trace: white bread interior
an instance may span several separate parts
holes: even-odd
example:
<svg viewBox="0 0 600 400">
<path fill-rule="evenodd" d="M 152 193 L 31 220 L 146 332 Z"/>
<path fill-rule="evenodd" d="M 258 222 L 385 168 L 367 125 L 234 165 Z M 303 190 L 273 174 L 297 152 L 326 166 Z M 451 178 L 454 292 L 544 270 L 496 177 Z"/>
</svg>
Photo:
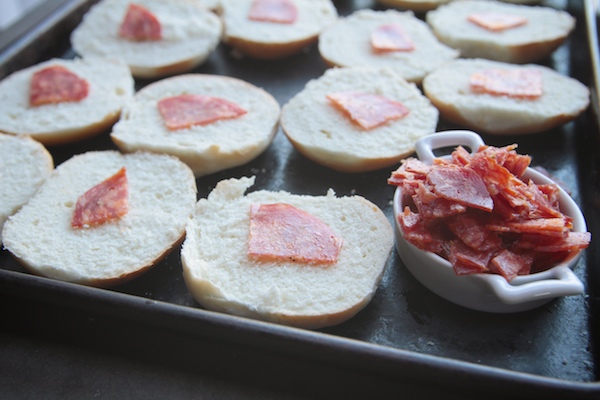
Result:
<svg viewBox="0 0 600 400">
<path fill-rule="evenodd" d="M 342 172 L 364 172 L 388 167 L 397 163 L 414 151 L 415 141 L 421 137 L 435 132 L 438 120 L 438 111 L 413 83 L 409 83 L 394 71 L 388 68 L 350 67 L 329 69 L 320 77 L 308 82 L 303 90 L 297 94 L 282 108 L 281 123 L 282 129 L 298 152 L 317 163 Z M 381 95 L 392 100 L 399 101 L 410 110 L 409 114 L 402 118 L 369 130 L 364 130 L 354 123 L 343 113 L 332 105 L 326 97 L 329 93 L 355 91 Z"/>
<path fill-rule="evenodd" d="M 412 12 L 402 12 L 393 10 L 379 11 L 366 9 L 357 11 L 346 17 L 339 20 L 320 34 L 318 47 L 321 56 L 328 65 L 342 67 L 359 66 L 388 67 L 393 69 L 409 81 L 419 83 L 427 73 L 448 61 L 459 57 L 459 52 L 441 43 L 431 31 L 428 25 L 423 21 L 415 17 Z M 375 52 L 372 48 L 370 40 L 371 32 L 379 26 L 392 23 L 400 25 L 415 45 L 415 50 L 409 51 Z"/>
<path fill-rule="evenodd" d="M 590 90 L 580 82 L 571 77 L 565 76 L 547 67 L 532 64 L 518 65 L 482 59 L 459 59 L 429 74 L 423 81 L 423 89 L 425 94 L 439 110 L 442 118 L 483 133 L 494 134 L 520 134 L 541 132 L 568 122 L 575 118 L 589 106 Z M 473 94 L 468 81 L 473 73 L 489 69 L 518 69 L 520 68 L 535 68 L 542 72 L 543 95 L 535 99 L 522 99 L 486 94 Z"/>
<path fill-rule="evenodd" d="M 336 8 L 331 0 L 293 0 L 298 12 L 297 20 L 292 24 L 267 22 L 248 20 L 247 15 L 254 0 L 221 0 L 220 12 L 224 25 L 223 42 L 244 54 L 258 59 L 277 59 L 287 57 L 300 52 L 308 46 L 317 41 L 319 33 L 326 27 L 335 22 L 338 16 Z"/>
<path fill-rule="evenodd" d="M 203 63 L 219 44 L 222 32 L 222 25 L 219 18 L 196 0 L 138 0 L 134 2 L 146 8 L 155 15 L 161 24 L 163 38 L 158 41 L 146 41 L 136 42 L 123 39 L 118 34 L 120 26 L 130 2 L 129 0 L 101 0 L 87 12 L 79 26 L 71 34 L 71 45 L 78 54 L 85 56 L 91 55 L 120 58 L 129 66 L 134 77 L 139 78 L 154 78 L 186 72 Z"/>
<path fill-rule="evenodd" d="M 369 303 L 381 279 L 393 246 L 393 234 L 390 223 L 378 207 L 360 196 L 338 197 L 331 190 L 324 196 L 295 195 L 285 192 L 256 191 L 243 195 L 254 182 L 254 177 L 220 181 L 206 199 L 199 200 L 193 217 L 186 228 L 187 232 L 181 255 L 185 284 L 198 303 L 207 309 L 304 328 L 318 328 L 338 324 L 350 318 Z M 299 208 L 321 219 L 344 240 L 337 263 L 325 266 L 286 262 L 261 262 L 248 259 L 247 253 L 250 207 L 251 203 L 286 203 Z"/>
<path fill-rule="evenodd" d="M 134 100 L 125 107 L 120 121 L 113 127 L 111 138 L 122 151 L 127 152 L 142 150 L 175 155 L 189 166 L 197 177 L 247 163 L 262 153 L 271 143 L 278 127 L 280 107 L 277 101 L 267 92 L 249 83 L 236 78 L 202 74 L 185 74 L 179 76 L 166 78 L 146 86 L 135 95 Z M 157 107 L 157 102 L 163 98 L 183 94 L 198 94 L 222 98 L 235 103 L 248 112 L 236 118 L 221 120 L 205 125 L 196 125 L 189 128 L 171 131 L 167 129 Z"/>
<path fill-rule="evenodd" d="M 512 63 L 528 63 L 535 62 L 545 59 L 564 42 L 575 26 L 575 19 L 567 12 L 548 7 L 502 3 L 498 1 L 462 0 L 449 3 L 427 13 L 426 20 L 439 40 L 449 46 L 460 50 L 462 56 L 466 58 L 483 58 Z M 471 13 L 485 13 L 490 12 L 521 16 L 527 18 L 527 24 L 497 32 L 490 31 L 466 20 Z"/>
<path fill-rule="evenodd" d="M 75 156 L 59 165 L 26 205 L 6 221 L 3 233 L 4 245 L 26 269 L 37 274 L 55 279 L 97 286 L 113 286 L 133 278 L 153 265 L 171 250 L 183 238 L 185 226 L 192 213 L 196 198 L 196 183 L 192 173 L 187 166 L 174 157 L 147 153 L 139 153 L 124 155 L 116 151 L 94 151 Z M 126 169 L 129 192 L 129 211 L 123 217 L 98 226 L 85 229 L 71 229 L 71 221 L 77 199 L 90 188 L 116 173 L 124 165 Z"/>
<path fill-rule="evenodd" d="M 108 129 L 119 118 L 122 107 L 134 96 L 134 82 L 128 67 L 120 61 L 92 57 L 83 59 L 77 58 L 72 60 L 52 59 L 18 71 L 10 75 L 0 82 L 0 130 L 8 133 L 29 135 L 46 146 L 78 141 L 98 134 Z M 33 107 L 29 105 L 30 82 L 33 74 L 41 69 L 60 64 L 89 83 L 89 95 L 80 101 L 49 104 Z"/>
<path fill-rule="evenodd" d="M 51 155 L 43 145 L 27 136 L 18 136 L 0 133 L 0 243 L 2 243 L 2 228 L 8 217 L 18 211 L 20 207 L 28 201 L 50 174 L 55 166 Z"/>
</svg>

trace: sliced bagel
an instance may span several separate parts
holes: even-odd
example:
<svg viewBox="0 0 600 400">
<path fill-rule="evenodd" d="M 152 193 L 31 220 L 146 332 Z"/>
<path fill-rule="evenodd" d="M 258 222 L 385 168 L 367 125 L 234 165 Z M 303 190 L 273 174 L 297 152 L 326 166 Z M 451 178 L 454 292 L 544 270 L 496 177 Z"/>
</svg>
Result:
<svg viewBox="0 0 600 400">
<path fill-rule="evenodd" d="M 360 196 L 338 197 L 331 190 L 324 196 L 297 195 L 283 192 L 256 191 L 243 195 L 254 182 L 254 177 L 220 181 L 207 198 L 198 202 L 193 218 L 187 226 L 187 232 L 181 255 L 185 284 L 198 303 L 207 309 L 304 328 L 318 328 L 338 324 L 352 317 L 369 303 L 381 279 L 393 246 L 393 234 L 390 223 L 378 207 Z M 251 218 L 251 205 L 262 205 L 283 204 L 309 214 L 331 229 L 341 243 L 336 260 L 327 264 L 273 259 L 264 260 L 253 258 L 248 254 Z M 311 224 L 303 224 L 302 232 L 321 232 Z M 277 220 L 281 223 L 291 222 L 284 218 Z M 307 256 L 311 257 L 313 251 L 308 251 Z M 263 243 L 264 236 L 257 239 Z"/>
<path fill-rule="evenodd" d="M 223 42 L 243 54 L 260 59 L 279 59 L 299 53 L 310 45 L 317 42 L 319 33 L 337 19 L 337 10 L 331 0 L 293 0 L 289 3 L 296 11 L 296 17 L 288 22 L 278 22 L 266 19 L 258 20 L 249 18 L 249 14 L 255 0 L 221 0 L 220 13 L 224 23 L 224 29 Z"/>
<path fill-rule="evenodd" d="M 463 0 L 451 2 L 427 13 L 426 20 L 439 40 L 449 46 L 460 50 L 462 56 L 468 58 L 482 58 L 511 63 L 528 63 L 537 62 L 550 56 L 567 38 L 575 26 L 575 19 L 567 12 L 548 7 L 504 3 L 499 1 Z M 497 23 L 500 18 L 503 22 Z"/>
<path fill-rule="evenodd" d="M 78 27 L 72 32 L 71 43 L 75 52 L 83 56 L 119 57 L 128 65 L 135 78 L 154 78 L 186 72 L 203 63 L 219 44 L 222 32 L 222 25 L 220 19 L 200 2 L 193 0 L 137 0 L 133 3 L 148 12 L 149 17 L 155 24 L 147 23 L 155 28 L 157 34 L 150 39 L 136 39 L 119 33 L 132 2 L 128 0 L 103 0 L 91 7 Z M 142 32 L 150 31 L 152 28 L 141 28 Z"/>
<path fill-rule="evenodd" d="M 0 131 L 15 134 L 28 135 L 45 145 L 54 145 L 78 141 L 98 134 L 105 131 L 118 120 L 123 106 L 132 98 L 134 90 L 134 82 L 130 72 L 126 65 L 119 61 L 92 57 L 92 58 L 68 60 L 60 59 L 52 59 L 13 73 L 0 82 Z M 82 97 L 85 92 L 73 92 L 74 85 L 70 83 L 60 89 L 60 79 L 55 83 L 57 91 L 62 92 L 64 96 L 62 99 L 48 99 L 45 104 L 31 105 L 32 83 L 36 76 L 42 76 L 41 80 L 48 80 L 43 74 L 54 69 L 61 69 L 87 88 L 87 95 Z"/>
<path fill-rule="evenodd" d="M 26 205 L 8 219 L 4 226 L 3 235 L 4 245 L 26 269 L 33 273 L 55 279 L 96 286 L 113 286 L 134 278 L 152 266 L 173 249 L 183 238 L 186 224 L 192 213 L 196 198 L 196 182 L 190 169 L 175 157 L 148 153 L 139 153 L 124 155 L 115 151 L 96 151 L 77 155 L 59 165 Z M 89 215 L 101 217 L 103 213 L 94 211 L 94 207 L 81 200 L 87 198 L 87 193 L 98 193 L 97 187 L 107 188 L 101 185 L 125 167 L 127 191 L 124 200 L 128 205 L 125 215 L 74 228 L 76 210 L 80 209 L 78 204 L 87 204 L 82 210 L 89 210 Z M 110 208 L 124 199 L 112 196 L 115 192 L 112 188 L 108 195 L 95 203 Z"/>
<path fill-rule="evenodd" d="M 53 158 L 43 145 L 27 136 L 17 136 L 0 133 L 0 243 L 2 243 L 2 228 L 7 218 L 15 213 L 31 198 L 53 170 L 54 166 Z"/>
<path fill-rule="evenodd" d="M 297 151 L 318 164 L 343 172 L 364 172 L 388 167 L 395 164 L 414 151 L 414 144 L 419 137 L 436 132 L 438 117 L 438 111 L 413 83 L 408 82 L 393 70 L 384 68 L 353 67 L 329 69 L 320 77 L 307 83 L 304 89 L 283 106 L 281 120 L 282 129 Z M 366 129 L 357 124 L 328 99 L 328 95 L 349 92 L 379 96 L 385 101 L 399 103 L 408 110 L 408 114 L 398 119 L 391 119 L 381 125 Z M 379 107 L 366 105 L 359 107 L 370 111 L 371 115 L 379 116 Z"/>
<path fill-rule="evenodd" d="M 122 151 L 131 152 L 142 150 L 175 155 L 189 166 L 197 177 L 247 163 L 262 153 L 270 144 L 277 131 L 280 111 L 280 105 L 269 93 L 247 82 L 234 78 L 214 75 L 196 74 L 185 74 L 155 82 L 140 90 L 124 110 L 121 120 L 113 127 L 111 138 Z M 195 124 L 179 129 L 169 129 L 158 107 L 164 99 L 188 95 L 208 96 L 216 102 L 226 102 L 232 107 L 241 108 L 243 114 L 231 118 L 216 116 L 214 121 Z M 202 107 L 198 106 L 196 112 L 203 113 Z M 183 108 L 175 105 L 173 112 Z"/>
<path fill-rule="evenodd" d="M 423 82 L 424 93 L 439 110 L 441 118 L 482 133 L 495 134 L 521 134 L 541 132 L 566 123 L 574 119 L 588 107 L 590 99 L 589 89 L 576 79 L 562 75 L 550 68 L 535 64 L 519 65 L 482 59 L 459 59 L 440 68 L 427 76 Z M 497 91 L 474 90 L 471 81 L 474 74 L 483 74 L 487 71 L 499 71 L 500 74 L 511 71 L 532 71 L 539 74 L 539 96 L 531 97 L 519 97 Z M 520 86 L 520 84 L 498 82 L 507 88 Z"/>
<path fill-rule="evenodd" d="M 392 68 L 410 82 L 420 83 L 425 75 L 439 66 L 459 56 L 459 52 L 443 44 L 435 37 L 426 23 L 415 17 L 412 12 L 401 12 L 393 10 L 377 11 L 365 9 L 355 12 L 347 17 L 343 18 L 322 32 L 319 38 L 319 52 L 324 61 L 330 66 L 347 67 L 358 66 L 382 67 Z M 412 45 L 410 49 L 402 50 L 378 50 L 372 40 L 372 35 L 379 29 L 386 27 L 398 27 L 404 39 Z"/>
</svg>

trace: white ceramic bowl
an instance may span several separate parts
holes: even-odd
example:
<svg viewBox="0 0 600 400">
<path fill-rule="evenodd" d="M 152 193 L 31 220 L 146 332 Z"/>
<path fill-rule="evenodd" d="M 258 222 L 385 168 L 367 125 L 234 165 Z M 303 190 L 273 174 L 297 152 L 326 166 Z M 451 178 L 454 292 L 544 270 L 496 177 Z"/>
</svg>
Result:
<svg viewBox="0 0 600 400">
<path fill-rule="evenodd" d="M 397 250 L 406 268 L 425 286 L 438 295 L 452 302 L 468 308 L 488 312 L 504 313 L 524 311 L 538 307 L 557 297 L 581 294 L 585 287 L 571 269 L 575 266 L 581 255 L 581 251 L 574 253 L 570 258 L 546 271 L 518 277 L 509 282 L 503 277 L 495 274 L 474 274 L 460 276 L 456 275 L 449 261 L 433 253 L 421 250 L 406 241 L 403 237 L 397 217 L 404 207 L 402 203 L 402 192 L 399 186 L 395 193 L 393 202 L 395 223 L 395 240 Z M 435 157 L 434 150 L 461 145 L 474 152 L 484 143 L 480 136 L 470 131 L 449 131 L 433 134 L 423 138 L 416 143 L 417 158 L 430 165 Z M 559 197 L 560 208 L 562 213 L 573 218 L 573 231 L 587 232 L 585 219 L 579 207 L 565 191 L 560 188 Z M 554 183 L 551 179 L 529 167 L 523 175 L 538 184 Z"/>
</svg>

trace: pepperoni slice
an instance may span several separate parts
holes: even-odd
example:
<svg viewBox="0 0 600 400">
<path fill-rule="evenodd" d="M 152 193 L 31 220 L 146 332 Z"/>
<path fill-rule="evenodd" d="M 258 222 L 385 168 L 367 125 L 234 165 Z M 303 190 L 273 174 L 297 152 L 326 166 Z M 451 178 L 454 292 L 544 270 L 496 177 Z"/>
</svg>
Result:
<svg viewBox="0 0 600 400">
<path fill-rule="evenodd" d="M 475 73 L 470 77 L 470 84 L 471 90 L 475 93 L 485 93 L 497 96 L 506 96 L 516 98 L 534 99 L 539 97 L 543 94 L 542 75 L 540 70 L 529 68 L 522 68 L 518 69 L 508 69 L 510 70 L 494 69 L 486 70 Z"/>
<path fill-rule="evenodd" d="M 533 257 L 530 255 L 516 254 L 506 249 L 497 253 L 490 261 L 489 265 L 493 272 L 500 274 L 509 282 L 519 275 L 525 275 L 529 274 L 533 261 Z"/>
<path fill-rule="evenodd" d="M 250 235 L 248 245 L 248 255 L 260 261 L 286 261 L 316 264 L 334 264 L 337 260 L 343 240 L 335 234 L 331 228 L 318 218 L 304 211 L 285 203 L 276 203 L 272 204 L 251 204 Z"/>
<path fill-rule="evenodd" d="M 415 158 L 410 158 L 405 160 L 397 170 L 393 171 L 388 181 L 388 184 L 400 186 L 404 182 L 409 182 L 424 181 L 431 168 L 432 167 Z"/>
<path fill-rule="evenodd" d="M 482 178 L 476 172 L 469 168 L 454 166 L 440 166 L 432 170 L 428 176 L 428 180 L 434 187 L 435 192 L 442 197 L 459 203 L 467 206 L 486 211 L 492 211 L 494 206 L 493 200 L 490 195 Z"/>
<path fill-rule="evenodd" d="M 252 4 L 248 15 L 248 19 L 255 21 L 279 23 L 284 24 L 293 24 L 296 20 L 298 15 L 298 11 L 292 0 L 255 0 Z"/>
<path fill-rule="evenodd" d="M 448 255 L 448 260 L 452 263 L 454 271 L 458 275 L 462 275 L 475 273 L 488 272 L 489 270 L 488 265 L 490 260 L 493 255 L 493 252 L 487 251 L 478 251 L 468 247 L 459 241 L 452 241 L 449 246 Z"/>
<path fill-rule="evenodd" d="M 128 184 L 125 166 L 115 174 L 90 189 L 78 198 L 72 220 L 71 225 L 74 229 L 87 228 L 103 224 L 110 221 L 121 217 L 127 213 L 129 208 L 128 199 Z"/>
<path fill-rule="evenodd" d="M 452 162 L 457 165 L 465 166 L 469 163 L 471 158 L 471 154 L 463 147 L 459 146 L 452 152 L 451 156 L 452 158 Z"/>
<path fill-rule="evenodd" d="M 162 39 L 162 30 L 161 25 L 158 19 L 153 13 L 143 6 L 133 3 L 129 4 L 129 5 L 124 18 L 119 29 L 119 34 L 122 38 L 133 41 L 156 41 Z"/>
<path fill-rule="evenodd" d="M 353 121 L 363 128 L 367 130 L 380 126 L 390 121 L 399 119 L 409 114 L 409 109 L 399 102 L 379 95 L 367 93 L 349 91 L 347 92 L 340 92 L 327 95 L 328 100 L 337 108 L 343 112 Z"/>
<path fill-rule="evenodd" d="M 418 213 L 412 212 L 409 207 L 405 207 L 404 212 L 398 215 L 398 221 L 400 224 L 404 238 L 410 243 L 423 250 L 438 253 L 442 252 L 444 243 L 444 238 L 439 235 L 439 231 L 428 229 L 429 227 L 424 224 Z"/>
<path fill-rule="evenodd" d="M 505 222 L 501 224 L 488 224 L 486 228 L 493 231 L 502 232 L 529 233 L 539 233 L 550 236 L 559 237 L 563 237 L 568 234 L 569 228 L 569 221 L 565 218 L 541 218 L 535 219 L 511 222 Z"/>
<path fill-rule="evenodd" d="M 440 197 L 434 193 L 433 188 L 422 183 L 419 183 L 412 198 L 419 212 L 420 217 L 424 220 L 429 220 L 446 217 L 463 213 L 466 211 L 466 207 L 458 202 L 441 197 Z"/>
<path fill-rule="evenodd" d="M 41 106 L 39 105 L 67 102 L 76 102 L 81 100 L 88 96 L 89 92 L 89 85 L 87 81 L 81 78 L 63 66 L 55 65 L 39 70 L 33 74 L 30 85 L 30 96 L 29 100 L 31 106 Z"/>
<path fill-rule="evenodd" d="M 378 27 L 371 32 L 370 38 L 371 44 L 374 50 L 379 52 L 402 51 L 412 51 L 415 49 L 415 45 L 409 36 L 399 24 L 386 24 Z"/>
<path fill-rule="evenodd" d="M 527 155 L 521 155 L 514 151 L 518 146 L 514 144 L 499 148 L 485 145 L 481 147 L 474 157 L 481 157 L 489 159 L 493 159 L 495 163 L 505 168 L 516 177 L 521 178 L 527 168 L 531 162 L 531 157 Z"/>
<path fill-rule="evenodd" d="M 482 13 L 470 14 L 467 18 L 469 21 L 492 32 L 497 32 L 527 24 L 527 18 L 517 15 L 490 12 L 488 13 Z"/>
<path fill-rule="evenodd" d="M 563 216 L 560 210 L 558 200 L 558 185 L 549 185 L 539 186 L 530 181 L 528 187 L 536 206 L 530 211 L 530 216 L 537 218 L 558 218 Z"/>
<path fill-rule="evenodd" d="M 188 94 L 165 98 L 159 101 L 157 105 L 160 113 L 168 129 L 173 130 L 188 128 L 195 125 L 206 125 L 219 120 L 236 118 L 248 112 L 236 104 L 227 100 L 221 98 L 202 95 Z"/>
<path fill-rule="evenodd" d="M 525 249 L 532 249 L 538 252 L 556 252 L 571 251 L 575 249 L 583 249 L 587 247 L 591 239 L 591 234 L 588 232 L 568 232 L 567 236 L 562 236 L 548 240 L 548 236 L 545 235 L 535 234 L 522 235 L 520 239 L 515 244 L 515 246 Z"/>
<path fill-rule="evenodd" d="M 485 223 L 486 219 L 483 214 L 470 212 L 458 215 L 447 221 L 447 226 L 464 244 L 473 249 L 484 251 L 498 249 L 502 247 L 502 242 L 500 238 L 497 234 L 486 229 Z"/>
</svg>

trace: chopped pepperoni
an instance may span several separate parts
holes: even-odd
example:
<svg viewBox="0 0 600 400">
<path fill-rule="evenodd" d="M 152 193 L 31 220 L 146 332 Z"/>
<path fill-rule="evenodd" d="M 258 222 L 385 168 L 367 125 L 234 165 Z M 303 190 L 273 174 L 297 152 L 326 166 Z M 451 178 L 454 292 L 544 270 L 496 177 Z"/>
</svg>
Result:
<svg viewBox="0 0 600 400">
<path fill-rule="evenodd" d="M 533 256 L 529 255 L 517 254 L 506 249 L 504 249 L 497 253 L 490 261 L 489 266 L 494 272 L 504 276 L 507 281 L 509 282 L 519 275 L 525 275 L 529 274 L 533 260 Z"/>
<path fill-rule="evenodd" d="M 572 194 L 572 191 L 567 184 L 558 177 L 551 174 L 548 170 L 543 167 L 538 165 L 538 166 L 531 167 L 538 172 L 551 179 L 561 187 L 564 191 L 570 195 Z M 548 187 L 554 186 L 552 185 L 548 186 L 544 185 L 539 185 L 539 189 L 546 193 Z M 552 194 L 547 193 L 549 197 Z"/>
<path fill-rule="evenodd" d="M 61 65 L 55 65 L 40 70 L 34 73 L 31 80 L 30 89 L 30 106 L 38 106 L 48 104 L 66 102 L 76 102 L 85 98 L 89 93 L 89 83 Z"/>
<path fill-rule="evenodd" d="M 486 158 L 493 158 L 497 164 L 501 165 L 518 178 L 520 178 L 529 166 L 531 161 L 531 157 L 527 155 L 521 155 L 515 152 L 516 145 L 511 145 L 500 148 L 488 146 L 483 146 L 473 157 Z"/>
<path fill-rule="evenodd" d="M 379 95 L 360 92 L 340 92 L 327 95 L 332 104 L 343 112 L 353 121 L 363 128 L 367 130 L 380 126 L 390 121 L 399 119 L 409 114 L 409 110 L 400 102 Z"/>
<path fill-rule="evenodd" d="M 559 210 L 559 186 L 554 184 L 541 184 L 535 186 L 539 194 L 538 198 L 544 198 L 547 202 L 549 207 L 555 210 Z M 534 184 L 532 181 L 531 183 L 532 187 Z"/>
<path fill-rule="evenodd" d="M 413 200 L 418 210 L 419 214 L 423 220 L 428 220 L 447 217 L 453 215 L 464 213 L 467 210 L 465 206 L 452 200 L 437 196 L 432 187 L 429 186 L 423 183 L 420 183 L 414 191 Z"/>
<path fill-rule="evenodd" d="M 488 250 L 496 250 L 501 248 L 502 242 L 498 234 L 487 229 L 486 225 L 487 217 L 484 213 L 466 212 L 447 220 L 447 226 L 464 244 L 473 249 Z"/>
<path fill-rule="evenodd" d="M 489 272 L 488 264 L 492 256 L 492 252 L 478 251 L 470 248 L 459 241 L 451 241 L 448 253 L 448 257 L 452 264 L 456 266 L 455 270 L 458 275 L 460 275 L 483 272 Z"/>
<path fill-rule="evenodd" d="M 518 69 L 491 69 L 478 72 L 473 74 L 470 78 L 470 85 L 471 89 L 474 93 L 485 94 L 485 93 L 496 96 L 506 96 L 514 98 L 533 99 L 540 97 L 543 93 L 542 75 L 540 70 L 531 68 L 520 68 Z"/>
<path fill-rule="evenodd" d="M 313 215 L 288 204 L 280 203 L 273 204 L 252 204 L 250 212 L 250 233 L 248 245 L 248 255 L 260 261 L 287 261 L 312 264 L 332 264 L 336 262 L 343 242 L 328 225 Z"/>
<path fill-rule="evenodd" d="M 252 4 L 248 15 L 248 19 L 255 21 L 269 22 L 285 24 L 293 24 L 296 20 L 298 15 L 298 11 L 292 0 L 255 0 Z"/>
<path fill-rule="evenodd" d="M 119 35 L 127 40 L 136 41 L 159 41 L 162 37 L 162 28 L 159 20 L 153 13 L 143 6 L 133 3 L 129 4 L 129 5 L 124 18 L 119 29 Z"/>
<path fill-rule="evenodd" d="M 558 197 L 558 185 L 537 185 L 530 181 L 528 187 L 533 197 L 536 207 L 530 210 L 530 216 L 537 218 L 562 218 L 563 216 L 559 210 Z"/>
<path fill-rule="evenodd" d="M 573 219 L 561 213 L 558 202 L 559 190 L 556 184 L 538 184 L 524 180 L 523 175 L 531 160 L 530 156 L 523 156 L 516 153 L 516 145 L 500 147 L 483 146 L 472 154 L 459 146 L 448 159 L 434 159 L 432 165 L 426 165 L 414 158 L 405 159 L 399 168 L 391 173 L 388 183 L 402 188 L 404 211 L 398 215 L 398 221 L 404 238 L 420 249 L 436 253 L 450 261 L 457 275 L 476 273 L 492 273 L 501 275 L 510 281 L 519 275 L 543 271 L 563 261 L 577 252 L 588 247 L 591 240 L 590 232 L 573 232 Z"/>
<path fill-rule="evenodd" d="M 398 215 L 398 220 L 402 228 L 402 233 L 407 241 L 422 249 L 436 253 L 440 253 L 443 249 L 444 241 L 444 237 L 436 230 L 430 230 L 417 213 L 412 212 L 409 207 L 405 207 L 404 212 Z"/>
<path fill-rule="evenodd" d="M 491 224 L 487 225 L 488 229 L 493 231 L 502 232 L 531 233 L 540 232 L 546 235 L 561 237 L 567 234 L 569 229 L 567 220 L 564 218 L 551 218 L 543 219 L 535 219 L 512 222 L 506 222 L 499 224 Z"/>
<path fill-rule="evenodd" d="M 91 188 L 78 198 L 72 220 L 71 225 L 74 229 L 87 228 L 103 224 L 121 217 L 127 213 L 129 208 L 128 199 L 128 184 L 125 167 L 123 167 L 117 173 Z"/>
<path fill-rule="evenodd" d="M 567 259 L 572 253 L 570 250 L 569 251 L 557 252 L 535 252 L 531 253 L 534 257 L 533 263 L 531 267 L 530 273 L 542 272 Z"/>
<path fill-rule="evenodd" d="M 399 184 L 403 181 L 412 180 L 424 180 L 431 169 L 431 166 L 428 165 L 415 158 L 409 158 L 402 164 L 400 168 L 393 172 L 388 181 L 388 183 L 392 184 L 396 183 Z"/>
<path fill-rule="evenodd" d="M 432 183 L 434 187 L 434 191 L 441 197 L 457 202 L 464 205 L 488 211 L 493 210 L 493 200 L 487 190 L 484 181 L 474 170 L 465 167 L 451 166 L 441 166 L 432 170 L 428 176 L 428 181 Z"/>
<path fill-rule="evenodd" d="M 371 32 L 370 39 L 373 49 L 380 52 L 401 51 L 412 51 L 415 49 L 415 45 L 411 39 L 401 26 L 397 24 L 386 24 L 378 27 Z"/>
<path fill-rule="evenodd" d="M 528 23 L 528 19 L 517 15 L 489 12 L 491 13 L 482 13 L 472 14 L 467 17 L 468 20 L 473 23 L 490 31 L 496 32 L 524 25 Z"/>
<path fill-rule="evenodd" d="M 470 160 L 471 156 L 469 152 L 464 148 L 460 146 L 456 148 L 456 149 L 452 154 L 452 160 L 454 164 L 463 166 L 468 164 Z"/>
<path fill-rule="evenodd" d="M 591 239 L 591 234 L 588 232 L 569 232 L 565 235 L 551 239 L 546 235 L 537 233 L 526 235 L 522 235 L 520 240 L 514 243 L 516 247 L 527 249 L 532 249 L 538 252 L 561 252 L 579 248 L 586 248 Z"/>
<path fill-rule="evenodd" d="M 236 118 L 248 112 L 233 102 L 221 98 L 202 95 L 188 94 L 165 98 L 159 101 L 157 105 L 160 113 L 168 129 L 173 130 L 188 128 L 195 125 L 206 125 L 215 122 L 219 120 Z"/>
<path fill-rule="evenodd" d="M 403 164 L 407 171 L 409 171 L 420 177 L 424 179 L 431 170 L 433 168 L 417 159 L 412 159 L 407 159 L 405 163 Z"/>
</svg>

